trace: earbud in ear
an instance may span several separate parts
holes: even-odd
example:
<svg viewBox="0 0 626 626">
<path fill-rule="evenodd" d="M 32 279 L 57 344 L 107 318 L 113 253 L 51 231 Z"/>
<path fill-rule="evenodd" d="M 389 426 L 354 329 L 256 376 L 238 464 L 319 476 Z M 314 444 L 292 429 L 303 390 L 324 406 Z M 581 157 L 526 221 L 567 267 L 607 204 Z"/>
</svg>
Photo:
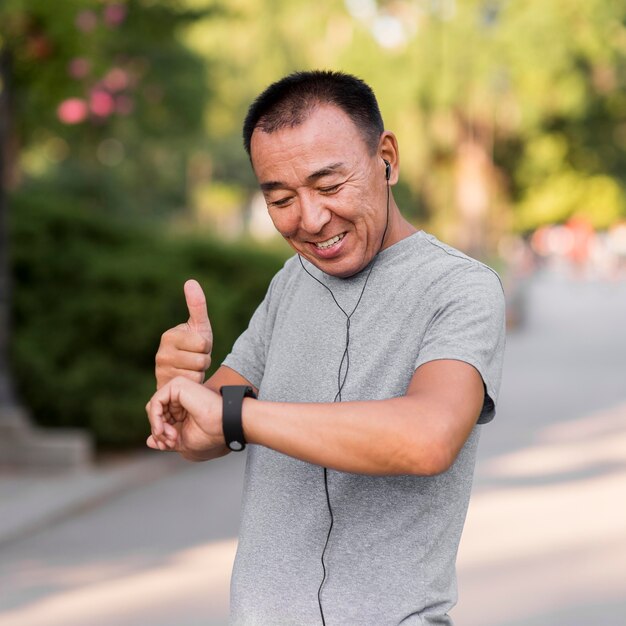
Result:
<svg viewBox="0 0 626 626">
<path fill-rule="evenodd" d="M 387 181 L 389 181 L 391 173 L 391 164 L 385 159 L 383 159 L 384 162 L 386 167 L 385 168 L 385 177 Z"/>
</svg>

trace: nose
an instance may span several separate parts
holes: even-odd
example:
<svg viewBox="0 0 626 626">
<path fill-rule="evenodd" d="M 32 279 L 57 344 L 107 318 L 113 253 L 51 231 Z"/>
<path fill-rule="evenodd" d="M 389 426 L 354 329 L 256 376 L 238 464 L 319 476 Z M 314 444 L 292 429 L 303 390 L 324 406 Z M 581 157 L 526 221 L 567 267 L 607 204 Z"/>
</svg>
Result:
<svg viewBox="0 0 626 626">
<path fill-rule="evenodd" d="M 300 225 L 303 230 L 310 234 L 316 234 L 322 231 L 325 225 L 331 220 L 332 216 L 331 212 L 324 202 L 324 198 L 314 194 L 303 193 L 300 198 Z"/>
</svg>

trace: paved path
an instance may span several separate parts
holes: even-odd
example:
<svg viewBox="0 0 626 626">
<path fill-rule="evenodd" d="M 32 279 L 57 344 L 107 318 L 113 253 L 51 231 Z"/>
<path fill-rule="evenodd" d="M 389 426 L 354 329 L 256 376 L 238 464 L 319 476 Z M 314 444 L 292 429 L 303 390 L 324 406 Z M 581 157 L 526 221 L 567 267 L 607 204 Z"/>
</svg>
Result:
<svg viewBox="0 0 626 626">
<path fill-rule="evenodd" d="M 154 468 L 155 479 L 150 481 L 144 470 L 147 461 L 141 458 L 143 485 L 137 486 L 137 461 L 127 467 L 131 488 L 104 502 L 84 500 L 83 508 L 41 531 L 4 544 L 0 549 L 0 626 L 181 626 L 225 624 L 228 596 L 228 578 L 234 550 L 243 467 L 242 458 L 232 455 L 211 464 L 190 464 L 174 456 L 153 454 L 160 458 Z M 43 478 L 43 482 L 60 492 L 57 482 Z"/>
<path fill-rule="evenodd" d="M 509 335 L 499 418 L 483 432 L 474 490 L 459 556 L 460 603 L 453 614 L 460 626 L 626 626 L 626 284 L 569 283 L 554 276 L 544 276 L 531 287 L 527 327 Z"/>
<path fill-rule="evenodd" d="M 626 285 L 576 283 L 547 276 L 537 279 L 529 290 L 529 315 L 526 327 L 510 335 L 498 419 L 483 431 L 475 488 L 459 557 L 460 602 L 453 614 L 458 626 L 622 626 L 626 625 L 626 398 Z M 243 459 L 235 454 L 209 464 L 191 465 L 170 456 L 158 454 L 100 468 L 90 476 L 0 477 L 0 626 L 218 626 L 226 623 L 229 572 L 234 552 Z M 48 507 L 36 505 L 44 493 Z"/>
</svg>

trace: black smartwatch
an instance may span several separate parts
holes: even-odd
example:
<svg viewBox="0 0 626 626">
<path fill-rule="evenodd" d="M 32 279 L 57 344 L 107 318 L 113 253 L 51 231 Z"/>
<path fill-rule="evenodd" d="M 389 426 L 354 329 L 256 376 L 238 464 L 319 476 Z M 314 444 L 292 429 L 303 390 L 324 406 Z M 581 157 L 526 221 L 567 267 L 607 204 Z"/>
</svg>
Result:
<svg viewBox="0 0 626 626">
<path fill-rule="evenodd" d="M 220 387 L 220 392 L 223 399 L 223 432 L 226 444 L 229 449 L 233 451 L 241 451 L 245 449 L 246 444 L 243 431 L 242 422 L 242 404 L 245 397 L 257 398 L 252 387 L 243 385 L 228 385 Z"/>
</svg>

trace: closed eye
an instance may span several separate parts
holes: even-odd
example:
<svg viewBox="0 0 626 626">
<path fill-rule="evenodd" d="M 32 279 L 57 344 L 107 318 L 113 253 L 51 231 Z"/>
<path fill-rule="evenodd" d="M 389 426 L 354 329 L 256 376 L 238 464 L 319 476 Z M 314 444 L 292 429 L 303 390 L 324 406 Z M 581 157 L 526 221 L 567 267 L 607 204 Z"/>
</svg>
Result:
<svg viewBox="0 0 626 626">
<path fill-rule="evenodd" d="M 326 187 L 320 187 L 319 190 L 322 193 L 327 194 L 331 194 L 335 193 L 339 190 L 341 186 L 340 184 L 330 186 Z"/>
<path fill-rule="evenodd" d="M 289 197 L 282 198 L 272 201 L 267 202 L 268 206 L 281 207 L 287 206 L 291 201 L 293 199 L 290 195 Z"/>
</svg>

